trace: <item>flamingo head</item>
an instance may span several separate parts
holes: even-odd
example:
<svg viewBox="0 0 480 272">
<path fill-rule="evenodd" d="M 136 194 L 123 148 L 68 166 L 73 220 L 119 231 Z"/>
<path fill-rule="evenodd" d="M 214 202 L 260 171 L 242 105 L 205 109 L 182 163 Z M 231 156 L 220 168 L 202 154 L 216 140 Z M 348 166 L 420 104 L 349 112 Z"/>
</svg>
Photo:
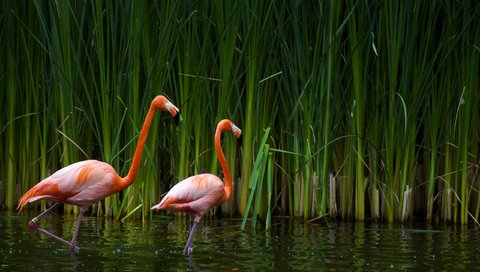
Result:
<svg viewBox="0 0 480 272">
<path fill-rule="evenodd" d="M 230 132 L 237 138 L 241 146 L 242 140 L 242 133 L 241 129 L 236 126 L 233 122 L 228 119 L 224 119 L 220 121 L 217 126 L 217 130 L 225 131 Z"/>
<path fill-rule="evenodd" d="M 164 96 L 162 95 L 157 95 L 151 104 L 157 109 L 163 110 L 164 111 L 168 111 L 173 118 L 177 126 L 180 120 L 180 110 Z"/>
</svg>

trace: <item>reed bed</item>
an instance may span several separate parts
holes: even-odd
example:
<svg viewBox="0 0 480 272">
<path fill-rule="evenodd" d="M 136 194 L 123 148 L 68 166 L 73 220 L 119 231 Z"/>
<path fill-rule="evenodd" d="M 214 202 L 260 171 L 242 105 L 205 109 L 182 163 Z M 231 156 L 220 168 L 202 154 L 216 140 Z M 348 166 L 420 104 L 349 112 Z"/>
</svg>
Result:
<svg viewBox="0 0 480 272">
<path fill-rule="evenodd" d="M 229 117 L 243 130 L 244 144 L 239 148 L 232 139 L 224 139 L 223 147 L 234 178 L 234 191 L 231 201 L 211 212 L 243 217 L 243 224 L 268 228 L 272 215 L 288 215 L 313 220 L 326 216 L 359 221 L 369 219 L 390 222 L 424 219 L 465 224 L 480 218 L 479 164 L 480 94 L 480 6 L 473 1 L 299 1 L 77 1 L 2 1 L 0 41 L 2 52 L 0 104 L 1 113 L 0 142 L 0 204 L 3 209 L 13 210 L 19 197 L 30 187 L 58 169 L 76 161 L 91 158 L 109 162 L 122 175 L 128 171 L 138 135 L 150 101 L 156 94 L 166 94 L 181 110 L 183 120 L 177 128 L 166 115 L 157 115 L 148 138 L 139 175 L 131 187 L 100 202 L 91 209 L 92 214 L 125 220 L 131 217 L 147 220 L 151 214 L 150 209 L 173 184 L 190 175 L 204 172 L 221 173 L 213 147 L 213 134 L 217 121 Z M 29 205 L 30 209 L 46 206 L 44 202 Z M 65 207 L 64 213 L 76 213 L 74 207 Z"/>
</svg>

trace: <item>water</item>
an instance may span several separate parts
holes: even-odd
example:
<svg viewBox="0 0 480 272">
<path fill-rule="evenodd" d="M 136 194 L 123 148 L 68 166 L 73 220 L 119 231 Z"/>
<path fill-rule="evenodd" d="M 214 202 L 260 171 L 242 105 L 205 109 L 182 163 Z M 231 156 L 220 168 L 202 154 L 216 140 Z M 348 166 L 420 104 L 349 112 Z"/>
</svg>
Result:
<svg viewBox="0 0 480 272">
<path fill-rule="evenodd" d="M 292 271 L 349 270 L 412 270 L 416 269 L 443 270 L 468 270 L 480 266 L 480 234 L 474 227 L 422 225 L 383 225 L 364 223 L 349 223 L 337 222 L 330 219 L 309 223 L 294 219 L 276 218 L 270 231 L 248 229 L 241 232 L 239 220 L 223 219 L 206 219 L 198 225 L 192 256 L 183 256 L 182 251 L 188 235 L 184 218 L 154 216 L 152 220 L 144 224 L 138 221 L 119 222 L 86 216 L 82 222 L 78 239 L 79 253 L 71 253 L 66 246 L 30 230 L 26 224 L 34 215 L 0 215 L 0 270 L 7 271 L 197 271 Z M 53 214 L 48 216 L 39 224 L 44 228 L 71 240 L 76 217 Z"/>
</svg>

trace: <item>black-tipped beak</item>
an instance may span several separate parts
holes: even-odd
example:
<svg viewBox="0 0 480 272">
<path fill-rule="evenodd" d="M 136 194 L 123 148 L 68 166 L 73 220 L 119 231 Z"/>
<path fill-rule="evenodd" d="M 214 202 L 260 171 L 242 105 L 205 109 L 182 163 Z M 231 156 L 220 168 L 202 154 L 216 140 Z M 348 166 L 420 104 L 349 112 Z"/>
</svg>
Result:
<svg viewBox="0 0 480 272">
<path fill-rule="evenodd" d="M 242 147 L 243 145 L 243 137 L 241 134 L 240 136 L 237 140 L 237 143 L 239 147 Z"/>
<path fill-rule="evenodd" d="M 180 119 L 180 112 L 178 111 L 177 113 L 173 118 L 176 125 L 177 126 L 179 125 Z"/>
</svg>

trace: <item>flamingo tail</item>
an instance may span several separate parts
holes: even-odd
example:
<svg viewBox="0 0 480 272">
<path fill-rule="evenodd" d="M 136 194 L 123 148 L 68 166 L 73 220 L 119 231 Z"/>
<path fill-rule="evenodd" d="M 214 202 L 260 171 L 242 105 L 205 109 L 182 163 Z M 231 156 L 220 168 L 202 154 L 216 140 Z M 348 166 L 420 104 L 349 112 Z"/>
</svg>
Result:
<svg viewBox="0 0 480 272">
<path fill-rule="evenodd" d="M 18 212 L 21 212 L 24 207 L 27 203 L 46 198 L 57 201 L 64 201 L 64 198 L 69 196 L 68 194 L 63 197 L 59 197 L 58 185 L 48 179 L 46 179 L 37 184 L 25 193 L 19 200 L 17 208 Z"/>
<path fill-rule="evenodd" d="M 25 193 L 19 200 L 18 206 L 17 207 L 17 211 L 20 212 L 23 210 L 24 206 L 28 203 L 31 198 L 37 195 L 38 189 L 38 184 L 37 184 Z"/>
<path fill-rule="evenodd" d="M 158 204 L 150 208 L 153 210 L 160 209 L 166 209 L 164 208 L 173 202 L 171 201 L 172 199 L 171 197 L 167 197 L 163 199 L 162 200 L 159 204 Z"/>
</svg>

